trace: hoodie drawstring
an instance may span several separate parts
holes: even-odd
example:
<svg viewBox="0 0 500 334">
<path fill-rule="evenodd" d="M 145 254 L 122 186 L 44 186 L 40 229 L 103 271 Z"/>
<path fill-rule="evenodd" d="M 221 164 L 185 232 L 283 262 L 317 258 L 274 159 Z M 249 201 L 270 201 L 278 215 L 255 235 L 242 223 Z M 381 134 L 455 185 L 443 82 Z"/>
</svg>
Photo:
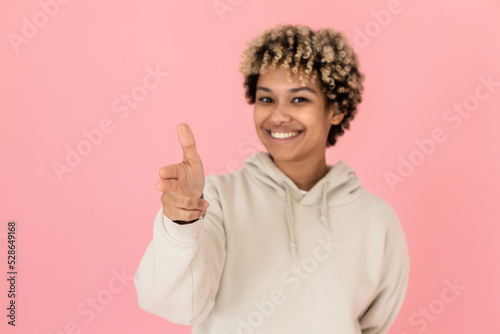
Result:
<svg viewBox="0 0 500 334">
<path fill-rule="evenodd" d="M 285 181 L 284 186 L 286 193 L 286 204 L 285 213 L 286 221 L 289 232 L 290 237 L 290 241 L 289 246 L 294 259 L 298 259 L 298 252 L 295 231 L 295 222 L 293 213 L 292 204 L 290 193 L 288 186 Z M 320 220 L 322 224 L 329 233 L 332 231 L 329 225 L 329 221 L 327 211 L 327 193 L 329 180 L 323 184 L 322 193 L 322 199 L 320 213 Z"/>
<path fill-rule="evenodd" d="M 289 244 L 291 252 L 295 260 L 296 258 L 297 260 L 297 247 L 295 235 L 295 223 L 293 215 L 292 205 L 290 196 L 290 192 L 286 183 L 284 183 L 284 187 L 286 192 L 286 202 L 285 215 L 290 237 L 290 244 Z"/>
<path fill-rule="evenodd" d="M 322 197 L 322 201 L 320 215 L 320 220 L 323 225 L 330 234 L 331 231 L 331 227 L 330 229 L 327 211 L 327 186 L 329 182 L 330 181 L 326 181 L 323 185 Z"/>
</svg>

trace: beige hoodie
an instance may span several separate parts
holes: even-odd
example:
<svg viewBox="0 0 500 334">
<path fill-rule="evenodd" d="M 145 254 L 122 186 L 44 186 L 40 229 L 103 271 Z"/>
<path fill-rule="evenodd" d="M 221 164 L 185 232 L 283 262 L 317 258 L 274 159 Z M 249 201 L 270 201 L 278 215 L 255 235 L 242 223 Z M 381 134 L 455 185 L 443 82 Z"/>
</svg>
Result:
<svg viewBox="0 0 500 334">
<path fill-rule="evenodd" d="M 166 217 L 160 209 L 154 222 L 152 239 L 144 254 L 134 279 L 140 308 L 178 324 L 193 325 L 192 334 L 267 333 L 320 333 L 357 334 L 386 333 L 401 307 L 407 286 L 409 271 L 409 256 L 404 234 L 395 211 L 382 199 L 363 187 L 354 170 L 341 161 L 332 166 L 327 164 L 329 172 L 308 192 L 301 191 L 273 162 L 267 152 L 259 152 L 249 157 L 240 171 L 206 176 L 204 197 L 210 204 L 204 219 L 188 225 L 178 225 Z"/>
</svg>

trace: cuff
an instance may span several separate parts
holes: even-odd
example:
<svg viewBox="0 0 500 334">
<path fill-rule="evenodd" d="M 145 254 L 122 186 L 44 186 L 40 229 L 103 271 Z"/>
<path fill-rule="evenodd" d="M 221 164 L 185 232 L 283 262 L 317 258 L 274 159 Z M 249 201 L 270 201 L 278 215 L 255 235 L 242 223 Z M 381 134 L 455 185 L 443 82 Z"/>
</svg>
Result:
<svg viewBox="0 0 500 334">
<path fill-rule="evenodd" d="M 192 223 L 188 224 L 179 224 L 174 222 L 162 213 L 160 214 L 162 215 L 163 225 L 170 236 L 175 240 L 184 243 L 193 243 L 197 241 L 199 232 L 202 226 L 204 215 L 198 220 Z"/>
</svg>

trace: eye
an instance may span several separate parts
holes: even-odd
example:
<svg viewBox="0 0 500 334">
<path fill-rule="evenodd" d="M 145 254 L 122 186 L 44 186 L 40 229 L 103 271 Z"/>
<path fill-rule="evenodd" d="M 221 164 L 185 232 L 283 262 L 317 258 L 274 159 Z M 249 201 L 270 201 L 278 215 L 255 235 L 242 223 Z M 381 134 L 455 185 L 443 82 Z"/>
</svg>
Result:
<svg viewBox="0 0 500 334">
<path fill-rule="evenodd" d="M 298 99 L 300 99 L 303 101 L 298 101 L 300 104 L 300 102 L 304 102 L 309 101 L 305 98 L 301 97 L 296 97 L 292 100 L 294 101 Z"/>
<path fill-rule="evenodd" d="M 268 103 L 272 101 L 272 99 L 268 97 L 263 97 L 258 99 L 260 100 L 258 101 L 261 101 L 265 103 Z"/>
</svg>

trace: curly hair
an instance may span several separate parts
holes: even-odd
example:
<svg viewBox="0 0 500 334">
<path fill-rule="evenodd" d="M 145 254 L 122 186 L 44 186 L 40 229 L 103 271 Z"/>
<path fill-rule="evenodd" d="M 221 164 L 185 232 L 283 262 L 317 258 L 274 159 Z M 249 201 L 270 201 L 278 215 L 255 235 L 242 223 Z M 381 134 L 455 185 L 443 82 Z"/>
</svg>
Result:
<svg viewBox="0 0 500 334">
<path fill-rule="evenodd" d="M 275 69 L 278 64 L 283 69 L 287 69 L 287 81 L 292 83 L 292 73 L 299 73 L 299 78 L 302 86 L 306 86 L 309 79 L 314 83 L 320 72 L 319 80 L 321 88 L 326 97 L 326 108 L 334 107 L 336 113 L 344 114 L 342 121 L 338 124 L 332 126 L 329 132 L 326 147 L 335 145 L 338 137 L 344 134 L 344 130 L 350 128 L 350 122 L 357 113 L 357 106 L 362 100 L 364 74 L 358 71 L 359 63 L 358 57 L 348 43 L 344 33 L 329 28 L 313 31 L 308 26 L 283 24 L 262 32 L 254 39 L 247 43 L 247 47 L 242 54 L 241 59 L 240 72 L 245 76 L 244 85 L 246 98 L 249 104 L 254 104 L 256 97 L 256 87 L 259 75 Z"/>
</svg>

